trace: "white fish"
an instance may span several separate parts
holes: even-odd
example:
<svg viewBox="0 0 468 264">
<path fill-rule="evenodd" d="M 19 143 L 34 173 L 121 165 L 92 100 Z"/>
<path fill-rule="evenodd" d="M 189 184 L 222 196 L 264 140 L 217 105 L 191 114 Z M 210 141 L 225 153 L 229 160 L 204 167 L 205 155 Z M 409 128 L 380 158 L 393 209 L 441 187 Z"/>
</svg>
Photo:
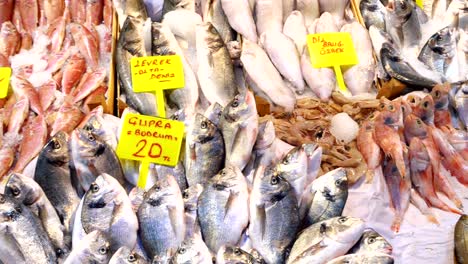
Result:
<svg viewBox="0 0 468 264">
<path fill-rule="evenodd" d="M 244 39 L 241 60 L 249 77 L 256 86 L 275 104 L 285 108 L 286 111 L 292 111 L 296 102 L 294 94 L 284 83 L 281 76 L 268 57 L 264 50 L 255 43 Z"/>
<path fill-rule="evenodd" d="M 303 53 L 303 50 L 306 44 L 307 29 L 305 23 L 304 17 L 300 11 L 295 10 L 288 16 L 284 24 L 283 29 L 283 33 L 294 41 L 298 52 L 301 54 Z"/>
<path fill-rule="evenodd" d="M 320 15 L 319 10 L 319 0 L 297 0 L 297 10 L 301 12 L 304 16 L 305 22 L 306 27 L 307 27 L 313 23 L 315 19 L 319 18 Z"/>
<path fill-rule="evenodd" d="M 257 43 L 257 33 L 255 23 L 253 17 L 253 8 L 250 7 L 249 0 L 222 0 L 221 3 L 224 11 L 232 28 L 247 39 L 253 42 Z"/>
<path fill-rule="evenodd" d="M 283 22 L 282 0 L 255 0 L 255 14 L 258 37 L 259 36 L 268 31 L 275 31 L 282 32 Z"/>
<path fill-rule="evenodd" d="M 261 36 L 260 40 L 262 45 L 275 66 L 291 87 L 297 94 L 304 94 L 305 84 L 302 76 L 299 58 L 300 56 L 293 41 L 282 33 L 275 31 L 268 31 Z"/>
<path fill-rule="evenodd" d="M 285 22 L 287 18 L 296 8 L 296 1 L 294 0 L 282 0 L 282 4 L 283 18 L 283 23 Z"/>
</svg>

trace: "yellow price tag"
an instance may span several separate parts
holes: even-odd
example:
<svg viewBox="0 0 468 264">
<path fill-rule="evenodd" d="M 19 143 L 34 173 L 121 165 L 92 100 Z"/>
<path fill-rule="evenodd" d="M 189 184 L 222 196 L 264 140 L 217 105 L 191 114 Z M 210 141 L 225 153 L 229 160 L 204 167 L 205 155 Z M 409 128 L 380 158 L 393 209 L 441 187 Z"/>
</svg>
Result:
<svg viewBox="0 0 468 264">
<path fill-rule="evenodd" d="M 155 163 L 168 166 L 175 166 L 178 162 L 184 135 L 184 122 L 136 114 L 127 114 L 122 122 L 124 122 L 116 152 L 120 158 L 133 160 L 142 161 L 142 167 L 140 171 L 140 176 L 138 185 L 141 189 L 145 187 L 149 163 Z"/>
<path fill-rule="evenodd" d="M 7 67 L 0 67 L 0 98 L 4 98 L 7 96 L 8 92 L 9 85 L 10 81 L 11 73 L 12 73 L 11 68 Z"/>
<path fill-rule="evenodd" d="M 335 71 L 340 89 L 346 90 L 340 66 L 343 65 L 354 65 L 358 63 L 358 59 L 352 40 L 351 35 L 347 32 L 338 32 L 332 33 L 309 34 L 307 37 L 307 42 L 312 66 L 316 68 L 329 67 L 333 67 Z"/>
<path fill-rule="evenodd" d="M 415 1 L 418 6 L 422 9 L 424 8 L 423 4 L 423 0 L 417 0 Z"/>
</svg>

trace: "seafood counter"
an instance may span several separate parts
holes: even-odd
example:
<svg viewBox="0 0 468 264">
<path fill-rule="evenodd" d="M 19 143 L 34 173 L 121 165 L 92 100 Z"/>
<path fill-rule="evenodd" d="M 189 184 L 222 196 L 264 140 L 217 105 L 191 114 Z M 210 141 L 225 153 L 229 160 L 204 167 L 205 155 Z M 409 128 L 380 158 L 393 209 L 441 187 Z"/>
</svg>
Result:
<svg viewBox="0 0 468 264">
<path fill-rule="evenodd" d="M 468 199 L 467 69 L 466 4 L 462 1 L 423 1 L 421 8 L 413 0 L 333 0 L 109 0 L 85 1 L 77 0 L 17 1 L 0 1 L 0 67 L 9 67 L 12 71 L 7 97 L 0 101 L 0 263 L 219 263 L 266 263 L 270 264 L 331 263 L 468 263 L 468 220 L 466 214 Z M 184 137 L 176 165 L 170 166 L 143 162 L 120 158 L 117 149 L 126 134 L 124 118 L 136 114 L 158 117 L 163 107 L 168 119 L 184 123 Z M 164 100 L 156 100 L 157 92 L 136 92 L 131 63 L 135 57 L 177 55 L 182 61 L 184 87 L 163 91 Z M 313 68 L 307 44 L 307 34 L 350 33 L 359 63 L 342 68 L 346 90 L 341 90 L 333 68 Z"/>
</svg>

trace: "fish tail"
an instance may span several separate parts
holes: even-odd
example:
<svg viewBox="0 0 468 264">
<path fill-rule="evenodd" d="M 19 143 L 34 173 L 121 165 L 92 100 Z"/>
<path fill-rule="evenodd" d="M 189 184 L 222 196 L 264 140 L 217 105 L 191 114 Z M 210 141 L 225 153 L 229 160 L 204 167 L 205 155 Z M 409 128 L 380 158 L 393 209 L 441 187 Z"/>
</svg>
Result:
<svg viewBox="0 0 468 264">
<path fill-rule="evenodd" d="M 440 225 L 440 223 L 437 218 L 433 215 L 432 214 L 428 214 L 427 216 L 426 214 L 426 219 L 427 217 L 428 221 L 437 225 Z"/>
<path fill-rule="evenodd" d="M 435 196 L 430 196 L 432 197 L 428 197 L 429 203 L 433 206 L 442 210 L 453 213 L 462 215 L 464 213 L 458 209 L 456 209 L 452 208 L 447 205 L 437 197 Z"/>
<path fill-rule="evenodd" d="M 399 233 L 402 220 L 400 216 L 396 215 L 391 226 L 391 230 L 395 233 Z"/>
</svg>

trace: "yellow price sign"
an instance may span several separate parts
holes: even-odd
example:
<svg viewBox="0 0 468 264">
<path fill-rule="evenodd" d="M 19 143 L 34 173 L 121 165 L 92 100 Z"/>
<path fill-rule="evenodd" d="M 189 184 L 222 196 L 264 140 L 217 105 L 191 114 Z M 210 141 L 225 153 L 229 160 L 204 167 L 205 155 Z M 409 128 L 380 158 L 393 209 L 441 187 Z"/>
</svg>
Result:
<svg viewBox="0 0 468 264">
<path fill-rule="evenodd" d="M 423 0 L 415 0 L 416 4 L 421 8 L 423 9 L 424 8 L 423 4 Z"/>
<path fill-rule="evenodd" d="M 333 67 L 335 71 L 340 89 L 346 90 L 340 66 L 343 65 L 354 65 L 358 63 L 358 60 L 351 36 L 348 32 L 338 32 L 332 33 L 309 34 L 307 37 L 308 50 L 310 55 L 312 66 L 316 68 L 329 67 Z"/>
<path fill-rule="evenodd" d="M 9 85 L 10 81 L 11 73 L 12 73 L 11 68 L 7 67 L 0 67 L 0 98 L 4 98 L 7 96 L 8 92 Z"/>
<path fill-rule="evenodd" d="M 185 83 L 184 76 L 183 65 L 181 57 L 177 55 L 167 55 L 163 56 L 133 57 L 131 60 L 131 70 L 133 89 L 136 92 L 156 92 L 158 111 L 158 116 L 165 117 L 165 106 L 163 90 L 168 89 L 175 89 L 184 87 Z"/>
<path fill-rule="evenodd" d="M 169 166 L 175 166 L 178 162 L 184 135 L 184 122 L 155 117 L 129 113 L 125 116 L 119 142 L 116 151 L 118 156 L 123 159 L 142 161 L 142 165 L 138 185 L 140 188 L 144 188 L 146 184 L 146 179 L 149 166 L 149 162 Z"/>
</svg>

